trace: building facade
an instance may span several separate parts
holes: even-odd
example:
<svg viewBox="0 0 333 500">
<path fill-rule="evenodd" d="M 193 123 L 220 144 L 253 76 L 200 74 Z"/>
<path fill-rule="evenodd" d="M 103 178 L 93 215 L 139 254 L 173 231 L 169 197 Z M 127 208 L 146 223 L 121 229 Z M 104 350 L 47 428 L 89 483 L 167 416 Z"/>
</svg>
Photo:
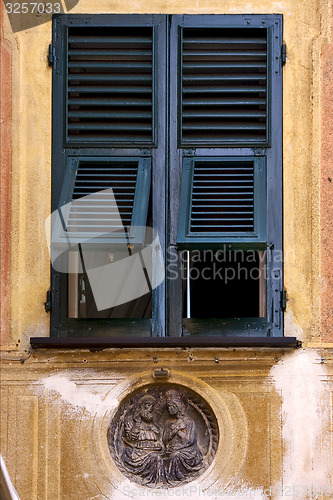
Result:
<svg viewBox="0 0 333 500">
<path fill-rule="evenodd" d="M 269 2 L 219 1 L 116 2 L 81 0 L 73 6 L 63 5 L 53 18 L 45 12 L 15 15 L 1 5 L 1 350 L 1 452 L 20 499 L 118 499 L 161 496 L 284 498 L 330 498 L 333 494 L 332 461 L 333 288 L 332 263 L 332 91 L 332 6 L 330 0 Z M 65 190 L 67 194 L 60 204 L 72 200 L 79 175 L 91 176 L 92 162 L 112 176 L 117 168 L 138 168 L 133 195 L 141 207 L 130 205 L 141 226 L 152 226 L 157 232 L 167 279 L 157 279 L 152 264 L 151 297 L 135 306 L 135 314 L 117 304 L 107 317 L 91 313 L 83 271 L 69 274 L 80 278 L 58 281 L 56 265 L 51 266 L 44 225 Z M 183 251 L 185 262 L 176 262 L 180 273 L 190 252 L 192 269 L 196 267 L 193 252 L 215 252 L 229 244 L 232 251 L 265 253 L 270 278 L 254 280 L 252 289 L 239 279 L 229 295 L 190 283 L 188 275 L 172 282 L 168 269 L 174 252 Z M 210 180 L 241 178 L 243 189 L 251 183 L 253 210 L 244 209 L 249 226 L 243 233 L 217 225 L 223 198 Z M 208 183 L 204 208 L 186 197 L 197 181 L 201 187 Z M 128 107 L 114 108 L 113 92 L 118 93 Z M 197 211 L 206 226 L 194 230 Z M 152 171 L 151 184 L 144 180 L 145 164 Z M 212 210 L 211 192 L 216 194 L 218 208 Z M 108 69 L 120 63 L 118 74 Z M 224 320 L 229 308 L 233 321 Z M 68 175 L 72 164 L 76 176 Z"/>
</svg>

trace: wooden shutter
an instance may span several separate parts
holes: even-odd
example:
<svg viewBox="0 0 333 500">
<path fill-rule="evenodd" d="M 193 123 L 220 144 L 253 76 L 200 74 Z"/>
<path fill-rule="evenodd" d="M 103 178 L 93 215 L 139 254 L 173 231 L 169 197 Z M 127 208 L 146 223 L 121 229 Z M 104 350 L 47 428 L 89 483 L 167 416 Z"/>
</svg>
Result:
<svg viewBox="0 0 333 500">
<path fill-rule="evenodd" d="M 154 55 L 153 50 L 154 46 L 153 27 L 119 27 L 115 26 L 107 27 L 87 26 L 83 27 L 68 27 L 67 72 L 66 139 L 70 145 L 107 145 L 105 144 L 150 145 L 154 143 L 153 107 L 154 99 L 154 74 L 153 67 Z"/>
<path fill-rule="evenodd" d="M 269 127 L 268 116 L 268 65 L 267 61 L 268 33 L 267 29 L 249 27 L 245 28 L 218 27 L 202 28 L 183 28 L 181 32 L 181 68 L 180 79 L 181 83 L 180 132 L 182 145 L 195 145 L 203 144 L 212 145 L 233 144 L 240 145 L 267 144 Z"/>
<path fill-rule="evenodd" d="M 61 14 L 53 16 L 53 34 L 51 51 L 53 68 L 52 112 L 53 118 L 52 145 L 52 209 L 59 223 L 51 233 L 56 255 L 60 254 L 65 245 L 82 242 L 100 255 L 112 245 L 119 249 L 118 243 L 145 243 L 145 229 L 154 218 L 154 227 L 159 233 L 165 224 L 165 152 L 166 146 L 165 133 L 166 58 L 167 16 L 148 14 Z M 116 334 L 117 326 L 105 318 L 97 323 L 97 319 L 80 322 L 68 316 L 69 277 L 52 267 L 51 287 L 54 306 L 51 315 L 51 330 L 53 335 L 83 334 L 94 335 L 100 332 L 111 336 Z M 152 292 L 153 317 L 142 327 L 136 322 L 125 326 L 135 328 L 135 334 L 161 335 L 165 328 L 163 320 L 165 312 L 163 308 L 165 288 L 163 284 Z M 114 200 L 105 195 L 110 188 L 114 192 Z M 161 247 L 165 253 L 165 239 L 162 232 Z M 131 230 L 112 231 L 119 225 Z M 163 174 L 156 175 L 157 164 Z M 154 190 L 154 198 L 150 192 L 151 185 Z"/>
<path fill-rule="evenodd" d="M 96 245 L 107 242 L 133 240 L 133 233 L 136 237 L 135 242 L 138 242 L 138 236 L 143 242 L 144 230 L 130 231 L 136 227 L 142 228 L 146 225 L 151 179 L 151 162 L 149 158 L 122 158 L 89 157 L 85 158 L 69 158 L 61 195 L 60 208 L 65 205 L 66 210 L 62 209 L 64 220 L 63 226 L 54 232 L 53 242 L 66 241 L 69 235 L 72 243 L 91 238 L 91 244 Z"/>
<path fill-rule="evenodd" d="M 259 250 L 267 257 L 264 268 L 266 279 L 262 284 L 265 294 L 262 303 L 267 321 L 252 332 L 255 336 L 259 331 L 271 336 L 283 335 L 283 316 L 280 304 L 281 292 L 283 288 L 282 241 L 282 50 L 283 39 L 281 15 L 186 15 L 172 16 L 170 60 L 172 68 L 178 63 L 178 77 L 170 76 L 171 88 L 170 118 L 177 122 L 177 131 L 171 128 L 172 151 L 177 148 L 170 164 L 170 191 L 179 193 L 178 202 L 171 200 L 178 213 L 178 226 L 171 221 L 171 243 L 191 251 L 205 249 L 226 251 L 230 249 Z M 173 335 L 182 319 L 181 307 L 175 307 L 170 320 Z M 181 296 L 182 283 L 172 282 L 170 286 L 170 301 Z M 221 334 L 229 334 L 230 322 L 224 321 L 215 332 Z M 210 328 L 207 324 L 196 330 L 192 329 L 187 332 L 207 334 Z M 176 185 L 181 176 L 181 191 Z"/>
<path fill-rule="evenodd" d="M 183 165 L 178 236 L 178 244 L 192 244 L 203 243 L 208 245 L 212 243 L 231 242 L 261 243 L 265 242 L 266 203 L 266 179 L 265 162 L 264 158 L 244 157 L 226 157 L 214 158 L 204 157 L 202 158 L 184 158 Z"/>
</svg>

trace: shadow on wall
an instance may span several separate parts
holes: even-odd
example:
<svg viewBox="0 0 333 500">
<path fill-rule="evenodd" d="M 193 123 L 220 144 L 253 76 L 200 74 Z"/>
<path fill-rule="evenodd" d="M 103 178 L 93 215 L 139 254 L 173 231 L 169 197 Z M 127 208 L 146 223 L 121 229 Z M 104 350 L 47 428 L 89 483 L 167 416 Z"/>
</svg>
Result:
<svg viewBox="0 0 333 500">
<path fill-rule="evenodd" d="M 20 500 L 20 499 L 15 490 L 11 481 L 4 461 L 1 455 L 0 456 L 0 496 L 1 500 Z"/>
</svg>

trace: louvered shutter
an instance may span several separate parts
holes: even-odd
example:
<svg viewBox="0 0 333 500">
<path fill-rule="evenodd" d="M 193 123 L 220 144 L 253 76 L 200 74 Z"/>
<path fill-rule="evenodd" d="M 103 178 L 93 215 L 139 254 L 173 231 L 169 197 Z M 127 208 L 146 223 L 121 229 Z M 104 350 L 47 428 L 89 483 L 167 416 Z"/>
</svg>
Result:
<svg viewBox="0 0 333 500">
<path fill-rule="evenodd" d="M 150 189 L 151 167 L 151 162 L 149 158 L 137 158 L 131 157 L 125 158 L 86 157 L 88 158 L 69 158 L 60 201 L 60 208 L 63 218 L 63 222 L 54 232 L 53 243 L 66 242 L 70 238 L 71 244 L 84 241 L 91 240 L 91 244 L 96 246 L 101 243 L 143 243 L 144 233 L 144 228 L 146 224 Z"/>
<path fill-rule="evenodd" d="M 153 122 L 154 108 L 154 33 L 153 27 L 122 27 L 112 26 L 106 27 L 87 26 L 83 27 L 68 27 L 67 70 L 66 136 L 67 143 L 71 145 L 111 145 L 115 144 L 126 145 L 154 145 L 154 126 Z"/>
<path fill-rule="evenodd" d="M 260 243 L 265 242 L 266 207 L 265 196 L 266 185 L 265 176 L 265 162 L 264 158 L 244 157 L 224 157 L 214 158 L 205 157 L 201 158 L 184 158 L 183 165 L 180 212 L 178 231 L 178 242 L 180 246 L 185 245 L 235 242 Z"/>
<path fill-rule="evenodd" d="M 267 29 L 245 28 L 213 27 L 209 28 L 182 28 L 181 33 L 180 81 L 181 85 L 180 127 L 180 141 L 182 145 L 209 145 L 213 146 L 230 144 L 241 145 L 265 145 L 269 142 L 268 83 L 268 33 Z"/>
<path fill-rule="evenodd" d="M 98 260 L 112 252 L 119 256 L 123 248 L 130 253 L 139 251 L 141 245 L 146 246 L 152 218 L 157 232 L 165 225 L 165 198 L 164 187 L 156 187 L 156 165 L 162 169 L 166 146 L 164 125 L 165 121 L 167 15 L 146 14 L 66 14 L 53 16 L 53 32 L 51 52 L 54 56 L 53 65 L 52 115 L 53 120 L 52 143 L 52 221 L 53 230 L 51 234 L 52 256 L 67 267 L 67 254 L 88 250 Z M 71 287 L 71 276 L 59 271 L 60 265 L 52 268 L 51 289 L 55 306 L 51 314 L 51 329 L 54 335 L 82 334 L 93 335 L 98 331 L 113 336 L 117 328 L 116 323 L 99 314 L 81 322 L 67 313 L 72 304 L 67 299 L 79 289 L 76 283 Z M 159 334 L 165 330 L 162 323 L 165 288 L 164 284 L 152 292 L 151 300 L 154 304 L 154 323 L 150 318 L 144 326 L 135 322 L 136 334 L 150 335 L 152 331 Z M 124 308 L 121 317 L 132 316 Z M 150 188 L 154 183 L 155 192 L 153 197 Z M 165 251 L 163 238 L 160 247 Z M 163 183 L 163 173 L 158 179 Z M 135 312 L 142 309 L 136 305 Z M 97 317 L 102 320 L 97 326 Z"/>
</svg>

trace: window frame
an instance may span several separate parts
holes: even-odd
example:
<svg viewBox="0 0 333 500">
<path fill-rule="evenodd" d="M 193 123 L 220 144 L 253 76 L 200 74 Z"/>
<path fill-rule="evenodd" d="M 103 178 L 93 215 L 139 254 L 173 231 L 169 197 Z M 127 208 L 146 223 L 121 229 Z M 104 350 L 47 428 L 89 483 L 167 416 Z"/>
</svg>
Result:
<svg viewBox="0 0 333 500">
<path fill-rule="evenodd" d="M 267 309 L 271 328 L 265 327 L 265 336 L 283 336 L 283 312 L 280 304 L 283 287 L 283 262 L 274 263 L 271 257 L 277 251 L 282 252 L 282 60 L 281 56 L 282 34 L 282 14 L 250 15 L 235 14 L 217 15 L 111 14 L 63 14 L 53 16 L 53 43 L 55 54 L 53 74 L 52 121 L 52 182 L 51 211 L 57 210 L 59 203 L 59 198 L 67 161 L 71 157 L 138 157 L 151 158 L 152 163 L 153 227 L 158 231 L 168 270 L 168 249 L 178 249 L 177 234 L 182 165 L 183 159 L 210 157 L 231 157 L 248 156 L 266 158 L 267 165 L 273 166 L 267 171 L 267 252 L 268 256 Z M 179 26 L 187 27 L 198 26 L 202 27 L 221 26 L 221 21 L 223 26 L 245 27 L 263 25 L 269 26 L 270 33 L 269 42 L 271 56 L 268 60 L 268 66 L 272 76 L 269 102 L 271 117 L 269 136 L 275 139 L 268 145 L 213 147 L 196 147 L 179 144 L 178 108 L 179 104 L 179 72 L 169 70 L 179 66 Z M 142 24 L 155 26 L 156 75 L 165 74 L 165 78 L 158 78 L 155 96 L 155 122 L 157 126 L 155 145 L 150 146 L 130 147 L 120 144 L 109 147 L 77 147 L 66 143 L 66 60 L 63 56 L 66 42 L 63 32 L 69 26 L 136 26 Z M 112 320 L 112 328 L 117 336 L 125 333 L 134 338 L 147 336 L 158 337 L 182 337 L 181 282 L 171 282 L 167 273 L 165 282 L 153 291 L 152 304 L 153 315 L 149 328 L 146 320 Z M 52 269 L 51 290 L 52 294 L 51 335 L 57 337 L 67 336 L 84 337 L 110 333 L 110 320 L 69 320 L 66 316 L 67 280 Z M 220 333 L 221 337 L 234 332 L 228 327 Z M 154 165 L 167 165 L 169 168 L 155 168 Z M 279 213 L 278 223 L 276 219 L 276 209 Z M 62 130 L 59 134 L 59 122 Z"/>
</svg>

